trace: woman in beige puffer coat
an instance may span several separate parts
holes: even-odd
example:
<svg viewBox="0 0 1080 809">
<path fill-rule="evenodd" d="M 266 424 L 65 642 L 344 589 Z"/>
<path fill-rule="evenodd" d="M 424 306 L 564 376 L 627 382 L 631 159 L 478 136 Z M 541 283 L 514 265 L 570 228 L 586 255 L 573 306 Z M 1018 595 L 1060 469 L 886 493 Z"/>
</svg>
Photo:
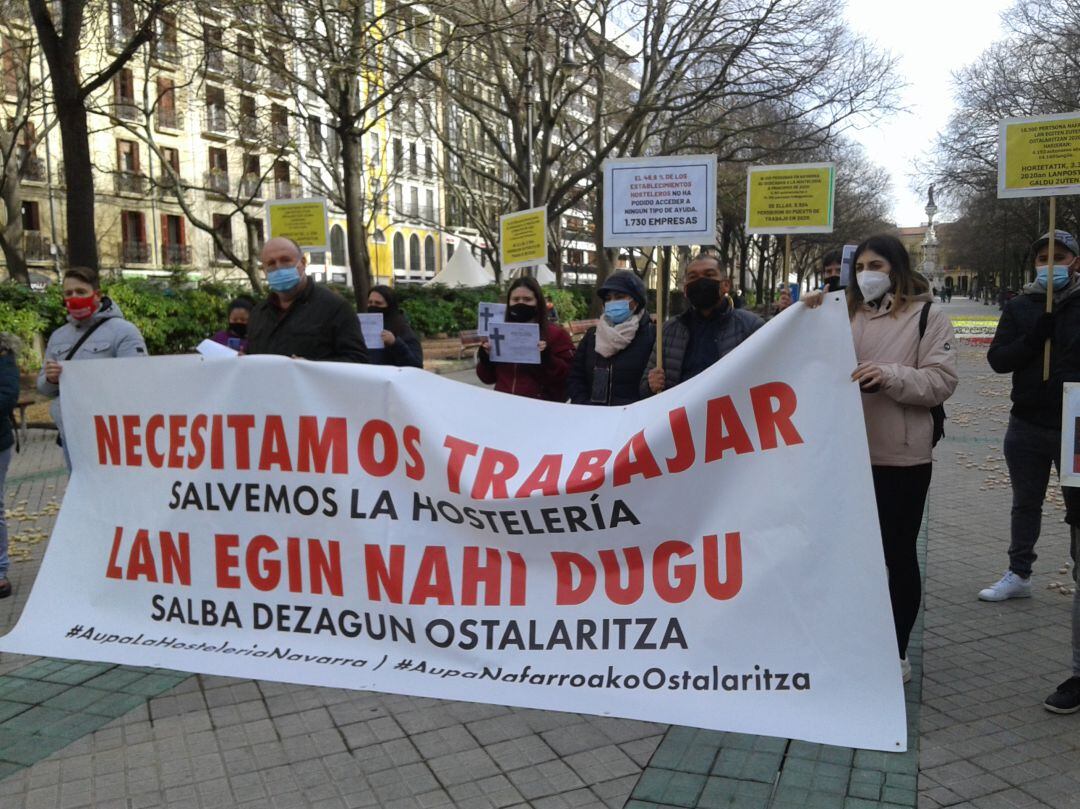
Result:
<svg viewBox="0 0 1080 809">
<path fill-rule="evenodd" d="M 870 237 L 857 247 L 853 261 L 855 283 L 847 288 L 847 300 L 858 364 L 851 377 L 860 385 L 881 532 L 899 653 L 905 681 L 911 676 L 906 656 L 908 641 L 921 603 L 921 584 L 916 547 L 931 476 L 935 425 L 931 410 L 948 399 L 959 383 L 951 322 L 939 305 L 933 303 L 928 282 L 912 270 L 908 251 L 898 239 L 885 235 Z M 821 293 L 813 293 L 807 305 L 820 304 Z"/>
</svg>

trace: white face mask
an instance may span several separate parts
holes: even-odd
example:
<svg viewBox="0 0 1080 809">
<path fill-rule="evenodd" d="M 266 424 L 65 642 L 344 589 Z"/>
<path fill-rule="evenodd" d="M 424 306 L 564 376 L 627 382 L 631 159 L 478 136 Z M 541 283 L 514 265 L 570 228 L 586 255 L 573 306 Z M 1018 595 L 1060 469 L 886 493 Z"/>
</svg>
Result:
<svg viewBox="0 0 1080 809">
<path fill-rule="evenodd" d="M 865 270 L 857 273 L 856 278 L 859 288 L 865 301 L 874 302 L 883 296 L 891 288 L 891 279 L 889 274 L 879 271 Z"/>
</svg>

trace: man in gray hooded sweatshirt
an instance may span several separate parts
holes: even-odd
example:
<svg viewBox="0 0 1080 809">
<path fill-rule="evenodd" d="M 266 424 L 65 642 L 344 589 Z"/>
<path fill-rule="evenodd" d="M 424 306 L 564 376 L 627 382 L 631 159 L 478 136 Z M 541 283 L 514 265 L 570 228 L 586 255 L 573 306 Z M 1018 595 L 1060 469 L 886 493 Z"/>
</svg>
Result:
<svg viewBox="0 0 1080 809">
<path fill-rule="evenodd" d="M 97 270 L 81 267 L 72 267 L 65 272 L 63 283 L 64 304 L 68 314 L 68 322 L 59 328 L 50 336 L 45 353 L 45 362 L 37 380 L 37 390 L 44 395 L 55 399 L 50 408 L 51 415 L 59 430 L 59 441 L 64 449 L 65 460 L 70 472 L 71 462 L 67 447 L 63 440 L 63 424 L 60 399 L 60 379 L 64 363 L 71 360 L 98 359 L 148 356 L 145 342 L 137 327 L 125 319 L 116 304 L 101 292 Z"/>
</svg>

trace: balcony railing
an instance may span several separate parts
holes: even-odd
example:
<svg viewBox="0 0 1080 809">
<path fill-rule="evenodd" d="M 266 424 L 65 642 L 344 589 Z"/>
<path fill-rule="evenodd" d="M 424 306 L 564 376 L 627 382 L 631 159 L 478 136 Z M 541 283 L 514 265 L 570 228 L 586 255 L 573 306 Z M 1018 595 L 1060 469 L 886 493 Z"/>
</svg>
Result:
<svg viewBox="0 0 1080 809">
<path fill-rule="evenodd" d="M 206 108 L 205 129 L 206 133 L 221 134 L 227 134 L 228 130 L 228 118 L 226 110 L 222 107 L 211 106 Z"/>
<path fill-rule="evenodd" d="M 262 197 L 262 187 L 261 179 L 256 176 L 249 176 L 241 179 L 240 185 L 239 189 L 241 196 L 255 198 L 257 199 Z"/>
<path fill-rule="evenodd" d="M 139 117 L 139 110 L 133 97 L 117 97 L 114 104 L 115 114 L 116 117 L 123 120 L 137 120 Z"/>
<path fill-rule="evenodd" d="M 163 62 L 175 63 L 179 62 L 179 50 L 176 42 L 159 39 L 155 39 L 152 44 L 152 55 L 154 59 Z"/>
<path fill-rule="evenodd" d="M 114 174 L 114 189 L 117 194 L 141 194 L 146 192 L 146 177 L 140 174 L 128 171 L 121 171 Z"/>
<path fill-rule="evenodd" d="M 204 186 L 208 191 L 224 195 L 228 194 L 230 186 L 228 174 L 219 170 L 215 171 L 209 171 L 204 173 Z"/>
<path fill-rule="evenodd" d="M 112 50 L 122 50 L 135 35 L 135 26 L 131 24 L 113 24 L 109 26 L 109 45 Z"/>
<path fill-rule="evenodd" d="M 238 134 L 240 139 L 250 142 L 258 141 L 259 136 L 259 125 L 257 119 L 250 117 L 241 117 L 238 122 Z"/>
<path fill-rule="evenodd" d="M 236 68 L 236 77 L 239 82 L 245 84 L 254 84 L 260 82 L 261 72 L 261 66 L 251 58 L 243 56 L 237 57 Z"/>
<path fill-rule="evenodd" d="M 213 257 L 215 262 L 223 263 L 230 261 L 226 253 L 233 251 L 233 243 L 231 237 L 223 237 L 220 239 L 221 243 L 219 246 L 218 241 L 214 240 L 214 246 Z"/>
<path fill-rule="evenodd" d="M 208 47 L 205 54 L 205 68 L 209 72 L 223 73 L 225 68 L 225 59 L 224 52 L 218 47 Z"/>
<path fill-rule="evenodd" d="M 289 199 L 300 196 L 300 190 L 298 185 L 294 185 L 291 181 L 283 180 L 278 180 L 274 182 L 275 199 Z"/>
<path fill-rule="evenodd" d="M 121 242 L 121 251 L 122 259 L 125 264 L 143 264 L 150 263 L 150 245 L 145 242 L 129 242 Z"/>
<path fill-rule="evenodd" d="M 163 254 L 164 264 L 170 266 L 191 265 L 191 249 L 190 245 L 176 244 L 165 244 L 163 247 Z"/>
<path fill-rule="evenodd" d="M 276 68 L 272 66 L 268 72 L 267 85 L 270 90 L 277 93 L 284 94 L 288 92 L 288 78 L 280 72 L 276 71 L 282 68 Z"/>
<path fill-rule="evenodd" d="M 158 129 L 180 129 L 183 125 L 183 118 L 182 113 L 174 108 L 172 109 L 158 107 L 156 111 L 156 120 Z"/>
<path fill-rule="evenodd" d="M 27 157 L 23 162 L 20 171 L 20 176 L 25 180 L 37 182 L 44 182 L 47 178 L 45 163 L 41 158 L 33 157 Z"/>
<path fill-rule="evenodd" d="M 51 243 L 49 239 L 43 236 L 42 232 L 36 231 L 25 231 L 23 235 L 23 252 L 24 256 L 27 261 L 47 261 L 52 260 Z"/>
</svg>

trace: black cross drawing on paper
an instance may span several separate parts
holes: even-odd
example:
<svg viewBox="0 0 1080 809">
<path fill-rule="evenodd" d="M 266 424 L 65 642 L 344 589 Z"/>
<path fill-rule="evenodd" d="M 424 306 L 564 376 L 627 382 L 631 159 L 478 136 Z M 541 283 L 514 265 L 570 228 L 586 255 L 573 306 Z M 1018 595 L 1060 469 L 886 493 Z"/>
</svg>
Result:
<svg viewBox="0 0 1080 809">
<path fill-rule="evenodd" d="M 501 341 L 506 340 L 506 335 L 502 334 L 497 326 L 492 328 L 489 334 L 489 339 L 493 348 L 492 355 L 495 357 L 501 357 Z"/>
<path fill-rule="evenodd" d="M 488 332 L 489 324 L 494 315 L 494 312 L 490 306 L 483 303 L 480 308 L 479 316 L 481 321 L 480 332 Z"/>
</svg>

